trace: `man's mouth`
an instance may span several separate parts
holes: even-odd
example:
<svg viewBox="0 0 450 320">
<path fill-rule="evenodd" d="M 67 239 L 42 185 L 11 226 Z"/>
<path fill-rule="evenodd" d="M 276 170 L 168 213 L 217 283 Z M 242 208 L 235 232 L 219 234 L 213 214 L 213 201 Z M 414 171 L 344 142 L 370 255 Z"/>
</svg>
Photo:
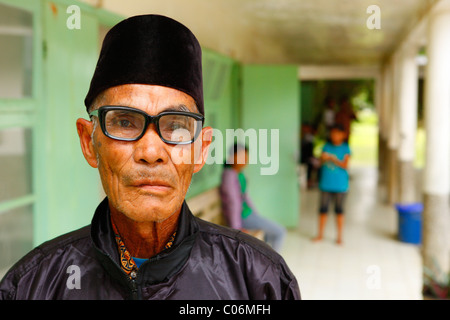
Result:
<svg viewBox="0 0 450 320">
<path fill-rule="evenodd" d="M 154 192 L 166 192 L 172 188 L 172 186 L 168 183 L 164 181 L 160 180 L 146 179 L 142 179 L 144 180 L 139 180 L 133 183 L 132 186 L 140 189 L 145 191 Z"/>
<path fill-rule="evenodd" d="M 137 190 L 142 193 L 166 193 L 170 191 L 175 188 L 176 184 L 176 179 L 167 173 L 165 172 L 156 172 L 142 171 L 136 170 L 130 174 L 126 174 L 122 176 L 122 181 L 123 185 L 128 186 Z"/>
</svg>

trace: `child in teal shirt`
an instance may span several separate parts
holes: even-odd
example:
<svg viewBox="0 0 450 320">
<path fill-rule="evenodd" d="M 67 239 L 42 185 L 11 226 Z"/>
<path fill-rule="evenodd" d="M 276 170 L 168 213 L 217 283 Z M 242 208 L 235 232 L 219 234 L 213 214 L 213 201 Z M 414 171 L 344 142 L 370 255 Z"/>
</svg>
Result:
<svg viewBox="0 0 450 320">
<path fill-rule="evenodd" d="M 321 158 L 321 168 L 319 184 L 320 196 L 319 223 L 318 236 L 312 240 L 317 241 L 322 240 L 327 217 L 329 202 L 334 198 L 337 226 L 337 243 L 342 245 L 342 232 L 344 220 L 344 212 L 343 207 L 345 196 L 349 188 L 349 176 L 347 171 L 348 163 L 350 158 L 351 152 L 347 142 L 345 142 L 346 138 L 346 134 L 344 128 L 339 125 L 334 125 L 330 132 L 330 142 L 327 142 L 323 148 Z"/>
</svg>

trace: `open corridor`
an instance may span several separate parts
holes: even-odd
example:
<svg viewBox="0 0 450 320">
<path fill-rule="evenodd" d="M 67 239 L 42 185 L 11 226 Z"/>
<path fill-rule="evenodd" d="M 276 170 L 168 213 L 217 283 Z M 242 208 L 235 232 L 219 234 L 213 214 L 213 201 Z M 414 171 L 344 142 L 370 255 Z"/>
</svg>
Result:
<svg viewBox="0 0 450 320">
<path fill-rule="evenodd" d="M 317 189 L 301 191 L 301 213 L 299 227 L 295 230 L 290 230 L 284 248 L 283 255 L 297 278 L 303 299 L 308 300 L 355 299 L 359 300 L 374 299 L 422 299 L 422 268 L 420 247 L 397 240 L 397 213 L 395 208 L 382 204 L 383 188 L 378 186 L 377 169 L 369 167 L 354 167 L 350 168 L 351 182 L 350 189 L 346 202 L 346 216 L 343 246 L 335 245 L 335 224 L 334 213 L 330 210 L 324 241 L 315 244 L 310 239 L 316 235 L 318 217 L 317 210 L 319 193 Z"/>
</svg>

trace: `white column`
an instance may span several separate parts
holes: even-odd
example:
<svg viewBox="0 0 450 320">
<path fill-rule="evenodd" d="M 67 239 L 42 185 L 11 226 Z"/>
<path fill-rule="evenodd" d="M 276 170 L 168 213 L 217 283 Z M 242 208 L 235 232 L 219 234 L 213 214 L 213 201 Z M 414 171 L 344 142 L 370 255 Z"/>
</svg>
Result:
<svg viewBox="0 0 450 320">
<path fill-rule="evenodd" d="M 450 164 L 450 6 L 446 9 L 439 9 L 430 14 L 428 29 L 428 42 L 426 50 L 428 59 L 425 77 L 425 101 L 426 153 L 426 159 L 423 190 L 424 194 L 423 237 L 423 249 L 424 267 L 433 270 L 436 276 L 449 273 L 450 269 L 449 220 Z"/>
<path fill-rule="evenodd" d="M 383 82 L 382 113 L 381 111 L 382 117 L 382 121 L 380 121 L 380 128 L 379 128 L 382 138 L 387 142 L 389 135 L 389 123 L 392 91 L 391 70 L 392 66 L 388 62 L 383 66 L 383 70 L 382 74 L 383 78 Z"/>
<path fill-rule="evenodd" d="M 389 124 L 391 101 L 391 72 L 389 63 L 384 63 L 380 71 L 379 82 L 377 86 L 380 90 L 381 95 L 377 104 L 378 115 L 379 145 L 379 159 L 378 157 L 379 165 L 379 182 L 384 186 L 388 180 L 389 167 L 388 162 L 388 149 L 387 145 L 389 133 Z"/>
<path fill-rule="evenodd" d="M 385 121 L 384 104 L 384 67 L 381 67 L 379 75 L 375 79 L 375 105 L 378 117 L 378 181 L 382 183 L 384 182 L 385 158 L 385 142 L 383 136 L 382 128 Z"/>
<path fill-rule="evenodd" d="M 416 62 L 417 48 L 414 44 L 409 44 L 400 52 L 399 75 L 399 139 L 398 158 L 399 162 L 398 166 L 399 182 L 399 196 L 398 201 L 401 203 L 411 203 L 416 201 L 415 174 L 414 162 L 415 154 L 415 143 L 416 139 L 418 106 L 417 102 L 418 96 L 418 67 Z"/>
<path fill-rule="evenodd" d="M 391 62 L 391 66 L 390 70 L 391 72 L 390 76 L 391 80 L 391 89 L 390 105 L 389 122 L 388 143 L 388 147 L 392 150 L 397 150 L 399 146 L 399 125 L 398 121 L 399 111 L 399 76 L 399 58 L 398 53 L 394 53 Z"/>
<path fill-rule="evenodd" d="M 388 124 L 387 147 L 387 162 L 388 166 L 387 183 L 387 201 L 390 205 L 398 201 L 398 158 L 397 156 L 399 144 L 399 119 L 398 121 L 399 113 L 399 97 L 398 93 L 399 89 L 399 62 L 398 51 L 392 57 L 390 63 L 390 79 L 391 87 L 389 101 Z"/>
<path fill-rule="evenodd" d="M 450 147 L 449 143 L 450 131 L 450 12 L 435 14 L 431 21 L 430 19 L 428 44 L 427 49 L 428 63 L 426 68 L 425 83 L 425 121 L 427 142 L 426 145 L 426 160 L 424 186 L 424 193 L 440 195 L 447 195 L 450 191 Z"/>
</svg>

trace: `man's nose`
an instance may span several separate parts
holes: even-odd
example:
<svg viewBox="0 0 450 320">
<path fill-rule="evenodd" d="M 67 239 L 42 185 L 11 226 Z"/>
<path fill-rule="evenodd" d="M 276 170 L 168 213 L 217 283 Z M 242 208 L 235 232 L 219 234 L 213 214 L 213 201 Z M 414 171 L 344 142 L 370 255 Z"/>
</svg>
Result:
<svg viewBox="0 0 450 320">
<path fill-rule="evenodd" d="M 134 160 L 139 163 L 153 164 L 160 163 L 166 163 L 169 157 L 166 148 L 166 143 L 162 141 L 157 132 L 154 124 L 151 124 L 147 129 L 143 137 L 135 142 Z"/>
</svg>

